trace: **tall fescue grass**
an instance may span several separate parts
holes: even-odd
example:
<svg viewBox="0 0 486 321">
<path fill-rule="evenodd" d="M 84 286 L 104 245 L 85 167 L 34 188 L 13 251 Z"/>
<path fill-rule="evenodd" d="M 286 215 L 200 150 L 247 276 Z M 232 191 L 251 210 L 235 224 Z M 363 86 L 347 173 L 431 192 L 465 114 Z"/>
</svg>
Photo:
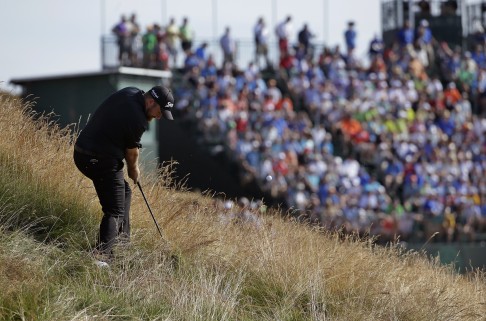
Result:
<svg viewBox="0 0 486 321">
<path fill-rule="evenodd" d="M 164 234 L 164 239 L 160 238 L 139 192 L 134 188 L 132 211 L 133 232 L 131 244 L 117 247 L 115 260 L 108 269 L 99 269 L 93 263 L 88 253 L 96 235 L 101 212 L 92 184 L 77 171 L 72 160 L 72 132 L 76 133 L 77 128 L 60 129 L 47 117 L 37 116 L 31 111 L 30 104 L 3 93 L 0 99 L 0 320 L 347 320 L 486 320 L 486 285 L 484 273 L 456 274 L 451 266 L 443 266 L 417 253 L 402 253 L 398 246 L 376 247 L 372 241 L 332 234 L 285 218 L 277 211 L 272 211 L 261 217 L 262 226 L 224 221 L 212 197 L 192 193 L 172 179 L 173 167 L 169 164 L 156 173 L 143 173 L 142 182 L 146 195 Z"/>
</svg>

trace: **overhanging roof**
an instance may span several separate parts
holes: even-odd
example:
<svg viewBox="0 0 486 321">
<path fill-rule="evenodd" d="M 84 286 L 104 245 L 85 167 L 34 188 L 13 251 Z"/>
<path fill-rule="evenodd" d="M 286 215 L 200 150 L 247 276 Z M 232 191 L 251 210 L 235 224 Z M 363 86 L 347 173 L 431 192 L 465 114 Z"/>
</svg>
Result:
<svg viewBox="0 0 486 321">
<path fill-rule="evenodd" d="M 14 84 L 20 85 L 32 82 L 51 80 L 56 80 L 70 78 L 75 78 L 90 77 L 104 75 L 120 74 L 138 76 L 143 76 L 157 78 L 163 78 L 167 79 L 172 77 L 172 73 L 170 71 L 166 71 L 150 69 L 139 68 L 125 67 L 117 67 L 119 68 L 108 69 L 100 71 L 92 72 L 78 73 L 59 75 L 43 76 L 27 78 L 23 78 L 13 79 L 9 81 Z"/>
</svg>

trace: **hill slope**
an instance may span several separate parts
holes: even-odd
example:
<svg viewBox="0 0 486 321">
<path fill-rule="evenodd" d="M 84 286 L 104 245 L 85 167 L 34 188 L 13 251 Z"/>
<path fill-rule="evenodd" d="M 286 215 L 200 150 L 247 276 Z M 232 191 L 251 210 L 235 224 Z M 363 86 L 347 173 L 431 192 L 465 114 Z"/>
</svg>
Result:
<svg viewBox="0 0 486 321">
<path fill-rule="evenodd" d="M 172 182 L 170 164 L 159 173 L 143 173 L 142 180 L 145 192 L 164 233 L 164 241 L 157 233 L 140 194 L 134 189 L 132 210 L 133 234 L 131 245 L 118 249 L 116 262 L 108 269 L 97 269 L 87 254 L 96 234 L 101 211 L 92 184 L 76 170 L 72 160 L 72 139 L 68 130 L 61 130 L 45 117 L 34 117 L 28 104 L 6 94 L 0 94 L 0 297 L 0 320 L 300 320 L 486 320 L 486 284 L 484 275 L 477 273 L 466 276 L 455 275 L 452 268 L 429 262 L 420 255 L 400 253 L 399 249 L 376 247 L 369 241 L 331 235 L 284 218 L 277 212 L 270 212 L 260 217 L 259 224 L 238 222 L 227 215 L 214 199 L 189 192 Z"/>
</svg>

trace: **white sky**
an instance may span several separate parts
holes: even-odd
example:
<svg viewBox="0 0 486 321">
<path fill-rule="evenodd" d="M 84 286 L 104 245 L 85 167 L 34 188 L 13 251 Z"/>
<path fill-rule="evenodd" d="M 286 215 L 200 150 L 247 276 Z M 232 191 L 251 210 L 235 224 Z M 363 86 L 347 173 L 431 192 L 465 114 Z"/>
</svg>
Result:
<svg viewBox="0 0 486 321">
<path fill-rule="evenodd" d="M 146 25 L 156 22 L 165 25 L 169 17 L 174 17 L 179 25 L 184 15 L 188 17 L 197 39 L 213 39 L 221 35 L 225 26 L 231 26 L 233 37 L 248 40 L 252 40 L 252 29 L 258 17 L 263 15 L 273 35 L 274 23 L 280 22 L 287 15 L 292 15 L 295 34 L 305 22 L 316 35 L 315 42 L 331 45 L 339 44 L 343 47 L 343 33 L 349 20 L 355 21 L 358 35 L 357 46 L 358 54 L 364 54 L 373 35 L 381 33 L 381 17 L 380 0 L 81 0 L 0 0 L 0 88 L 10 90 L 9 80 L 17 78 L 25 78 L 96 71 L 101 69 L 100 39 L 102 32 L 106 34 L 119 19 L 122 14 L 136 13 L 143 30 Z"/>
</svg>

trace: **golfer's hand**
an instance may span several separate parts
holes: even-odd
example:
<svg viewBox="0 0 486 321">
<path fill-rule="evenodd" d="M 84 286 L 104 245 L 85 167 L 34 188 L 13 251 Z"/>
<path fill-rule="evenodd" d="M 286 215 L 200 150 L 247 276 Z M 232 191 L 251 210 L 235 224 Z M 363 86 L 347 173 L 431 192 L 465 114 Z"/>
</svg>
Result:
<svg viewBox="0 0 486 321">
<path fill-rule="evenodd" d="M 133 180 L 136 185 L 139 180 L 140 172 L 138 164 L 139 153 L 139 149 L 137 148 L 132 148 L 130 149 L 126 149 L 125 152 L 125 158 L 127 165 L 127 170 L 129 178 Z"/>
<path fill-rule="evenodd" d="M 134 166 L 136 167 L 129 168 L 128 171 L 128 175 L 133 181 L 136 185 L 139 180 L 140 175 L 140 171 L 138 166 Z"/>
</svg>

